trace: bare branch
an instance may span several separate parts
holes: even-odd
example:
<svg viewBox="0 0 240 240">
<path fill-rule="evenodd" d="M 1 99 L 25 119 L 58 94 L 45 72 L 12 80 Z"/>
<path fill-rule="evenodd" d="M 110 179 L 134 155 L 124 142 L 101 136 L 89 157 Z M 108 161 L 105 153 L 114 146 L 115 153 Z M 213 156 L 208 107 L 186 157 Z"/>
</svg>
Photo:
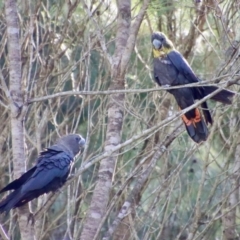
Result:
<svg viewBox="0 0 240 240">
<path fill-rule="evenodd" d="M 181 133 L 181 127 L 180 129 L 178 125 L 169 136 L 156 146 L 156 151 L 150 162 L 146 168 L 141 174 L 136 183 L 133 189 L 122 206 L 122 207 L 117 217 L 112 224 L 109 229 L 106 235 L 103 239 L 106 240 L 111 239 L 111 237 L 114 232 L 119 224 L 127 214 L 131 211 L 131 207 L 134 202 L 137 202 L 136 197 L 137 199 L 141 190 L 155 166 L 157 161 L 158 161 L 165 152 L 174 139 Z"/>
<path fill-rule="evenodd" d="M 28 100 L 29 105 L 30 103 L 42 101 L 59 97 L 77 95 L 75 96 L 94 95 L 92 96 L 99 95 L 107 95 L 125 93 L 145 93 L 159 91 L 164 91 L 173 89 L 177 89 L 186 87 L 207 86 L 215 86 L 220 88 L 218 89 L 225 89 L 229 86 L 233 85 L 234 84 L 238 81 L 240 80 L 240 79 L 237 75 L 237 78 L 228 80 L 217 84 L 207 84 L 211 81 L 203 81 L 196 83 L 188 84 L 177 86 L 165 87 L 161 87 L 146 89 L 138 89 L 120 90 L 116 90 L 96 91 L 71 91 L 61 92 L 46 96 L 35 98 Z M 215 79 L 210 82 L 213 82 L 217 79 Z M 239 94 L 236 91 L 235 94 Z"/>
</svg>

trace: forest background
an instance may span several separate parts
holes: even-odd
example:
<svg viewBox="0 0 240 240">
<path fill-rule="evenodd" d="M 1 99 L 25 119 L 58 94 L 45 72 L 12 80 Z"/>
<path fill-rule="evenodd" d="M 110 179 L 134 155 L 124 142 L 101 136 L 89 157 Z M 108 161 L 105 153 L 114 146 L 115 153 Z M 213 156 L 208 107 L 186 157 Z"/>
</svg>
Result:
<svg viewBox="0 0 240 240">
<path fill-rule="evenodd" d="M 0 188 L 19 176 L 34 164 L 40 151 L 54 142 L 59 136 L 72 132 L 81 133 L 87 140 L 85 151 L 76 159 L 71 178 L 61 190 L 54 194 L 45 195 L 22 208 L 0 216 L 0 239 L 50 239 L 55 240 L 131 239 L 192 240 L 239 239 L 239 173 L 240 163 L 239 112 L 240 28 L 240 0 L 234 0 L 135 0 L 99 1 L 71 0 L 15 1 L 0 1 L 0 120 L 1 124 L 0 145 Z M 205 84 L 214 84 L 220 87 L 226 86 L 237 93 L 232 105 L 228 106 L 208 101 L 214 120 L 208 140 L 198 145 L 188 137 L 181 121 L 179 110 L 172 96 L 153 82 L 152 71 L 151 32 L 156 30 L 165 32 Z M 35 220 L 29 222 L 29 206 Z"/>
</svg>

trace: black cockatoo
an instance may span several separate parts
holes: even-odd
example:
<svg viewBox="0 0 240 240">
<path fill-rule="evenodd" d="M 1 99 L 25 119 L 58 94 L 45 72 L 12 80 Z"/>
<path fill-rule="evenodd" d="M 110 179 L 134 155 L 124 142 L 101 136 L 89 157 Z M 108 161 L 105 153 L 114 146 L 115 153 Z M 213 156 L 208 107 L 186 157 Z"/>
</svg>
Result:
<svg viewBox="0 0 240 240">
<path fill-rule="evenodd" d="M 0 193 L 10 190 L 14 190 L 5 199 L 0 202 L 0 212 L 9 212 L 13 208 L 19 207 L 36 198 L 45 193 L 49 193 L 51 191 L 55 191 L 61 187 L 66 181 L 70 172 L 71 168 L 74 158 L 80 151 L 83 147 L 85 143 L 85 139 L 81 135 L 75 134 L 70 134 L 60 138 L 56 143 L 40 153 L 40 156 L 38 157 L 36 165 L 30 169 L 19 178 L 10 183 L 0 191 Z"/>
<path fill-rule="evenodd" d="M 154 32 L 151 39 L 153 47 L 153 58 L 154 80 L 161 86 L 176 86 L 199 82 L 199 80 L 184 57 L 174 48 L 173 44 L 166 36 L 166 35 L 160 32 Z M 187 112 L 182 118 L 189 136 L 196 142 L 199 143 L 206 140 L 208 136 L 208 130 L 207 126 L 208 122 L 212 125 L 213 121 L 206 102 L 201 104 L 204 117 L 203 119 L 199 108 L 195 108 Z M 192 105 L 195 101 L 203 98 L 217 89 L 215 86 L 203 86 L 198 87 L 187 87 L 176 89 L 172 89 L 166 90 L 174 96 L 180 109 L 184 109 Z M 234 93 L 228 90 L 222 90 L 211 98 L 211 99 L 227 104 L 231 104 Z"/>
</svg>

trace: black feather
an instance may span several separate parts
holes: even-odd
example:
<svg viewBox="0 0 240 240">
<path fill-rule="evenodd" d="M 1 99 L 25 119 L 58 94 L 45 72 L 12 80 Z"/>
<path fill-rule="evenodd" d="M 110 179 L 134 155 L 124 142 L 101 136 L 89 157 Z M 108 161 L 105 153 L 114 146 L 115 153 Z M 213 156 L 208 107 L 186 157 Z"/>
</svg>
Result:
<svg viewBox="0 0 240 240">
<path fill-rule="evenodd" d="M 179 52 L 174 49 L 172 44 L 169 48 L 166 43 L 170 42 L 164 34 L 160 32 L 155 32 L 152 36 L 153 52 L 154 60 L 153 58 L 154 77 L 155 81 L 161 86 L 167 85 L 170 86 L 177 86 L 186 85 L 191 83 L 195 83 L 199 82 L 199 80 L 184 57 Z M 204 118 L 201 117 L 200 109 L 195 108 L 187 112 L 183 117 L 186 128 L 189 135 L 195 142 L 200 142 L 206 140 L 208 135 L 208 130 L 206 124 L 211 123 L 212 125 L 213 121 L 211 115 L 206 102 L 201 104 L 201 105 Z M 208 86 L 200 87 L 189 87 L 185 87 L 176 89 L 169 89 L 168 92 L 172 94 L 175 98 L 180 109 L 184 109 L 194 104 L 195 100 L 199 100 L 203 98 L 217 89 L 217 87 Z M 226 90 L 222 90 L 211 98 L 211 99 L 227 104 L 231 104 L 234 93 L 230 91 Z"/>
<path fill-rule="evenodd" d="M 70 171 L 74 156 L 80 151 L 81 147 L 85 144 L 85 140 L 76 134 L 70 134 L 61 138 L 56 144 L 42 152 L 41 152 L 36 165 L 25 173 L 19 178 L 10 183 L 0 191 L 0 193 L 10 190 L 14 190 L 5 199 L 0 202 L 0 212 L 9 212 L 13 208 L 19 207 L 36 198 L 45 193 L 49 193 L 51 191 L 55 191 L 63 185 L 66 181 Z"/>
</svg>

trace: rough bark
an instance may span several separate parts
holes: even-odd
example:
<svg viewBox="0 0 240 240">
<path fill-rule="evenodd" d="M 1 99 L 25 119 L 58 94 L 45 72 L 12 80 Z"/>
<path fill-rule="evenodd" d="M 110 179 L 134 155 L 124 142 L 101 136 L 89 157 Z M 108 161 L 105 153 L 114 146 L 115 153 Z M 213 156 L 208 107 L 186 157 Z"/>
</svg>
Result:
<svg viewBox="0 0 240 240">
<path fill-rule="evenodd" d="M 112 185 L 112 180 L 117 159 L 117 153 L 102 160 L 99 171 L 98 178 L 86 219 L 82 234 L 80 239 L 85 240 L 90 240 L 94 239 L 96 233 L 103 216 L 104 216 L 109 199 L 109 195 Z M 124 89 L 124 77 L 125 73 L 121 74 L 121 73 L 126 71 L 121 71 L 120 66 L 122 55 L 128 39 L 131 20 L 131 9 L 130 0 L 126 0 L 122 1 L 117 1 L 118 11 L 116 43 L 116 47 L 112 65 L 112 78 L 110 86 L 110 89 Z M 105 144 L 104 145 L 104 151 L 109 151 L 115 146 L 120 143 L 124 110 L 122 106 L 124 105 L 124 94 L 117 94 L 109 97 L 108 108 L 108 120 Z"/>
<path fill-rule="evenodd" d="M 131 0 L 119 0 L 117 3 L 118 10 L 117 27 L 116 39 L 115 43 L 116 47 L 114 55 L 111 64 L 111 70 L 112 80 L 109 88 L 110 90 L 123 89 L 125 84 L 125 74 L 131 54 L 134 48 L 137 34 L 150 0 L 145 0 L 136 18 L 134 23 L 131 28 Z M 118 152 L 113 156 L 111 156 L 102 160 L 99 171 L 98 180 L 93 195 L 92 201 L 88 213 L 87 219 L 82 232 L 81 239 L 93 239 L 97 237 L 98 232 L 101 227 L 101 222 L 106 210 L 109 199 L 109 195 L 112 185 L 112 180 L 117 159 Z M 108 106 L 108 121 L 105 144 L 104 145 L 104 151 L 111 151 L 121 140 L 121 134 L 124 111 L 124 94 L 118 94 L 110 96 Z"/>
<path fill-rule="evenodd" d="M 13 156 L 14 178 L 18 178 L 26 169 L 25 159 L 24 142 L 24 99 L 23 86 L 21 75 L 21 55 L 19 31 L 18 19 L 16 1 L 12 0 L 6 0 L 5 3 L 5 10 L 7 27 L 8 47 L 9 72 L 10 77 L 9 96 L 9 102 L 11 113 L 11 124 L 12 144 Z M 27 240 L 33 239 L 34 233 L 32 227 L 28 225 L 28 216 L 29 212 L 26 206 L 18 210 L 18 221 L 20 229 L 22 239 Z M 9 95 L 6 93 L 7 97 Z"/>
</svg>

